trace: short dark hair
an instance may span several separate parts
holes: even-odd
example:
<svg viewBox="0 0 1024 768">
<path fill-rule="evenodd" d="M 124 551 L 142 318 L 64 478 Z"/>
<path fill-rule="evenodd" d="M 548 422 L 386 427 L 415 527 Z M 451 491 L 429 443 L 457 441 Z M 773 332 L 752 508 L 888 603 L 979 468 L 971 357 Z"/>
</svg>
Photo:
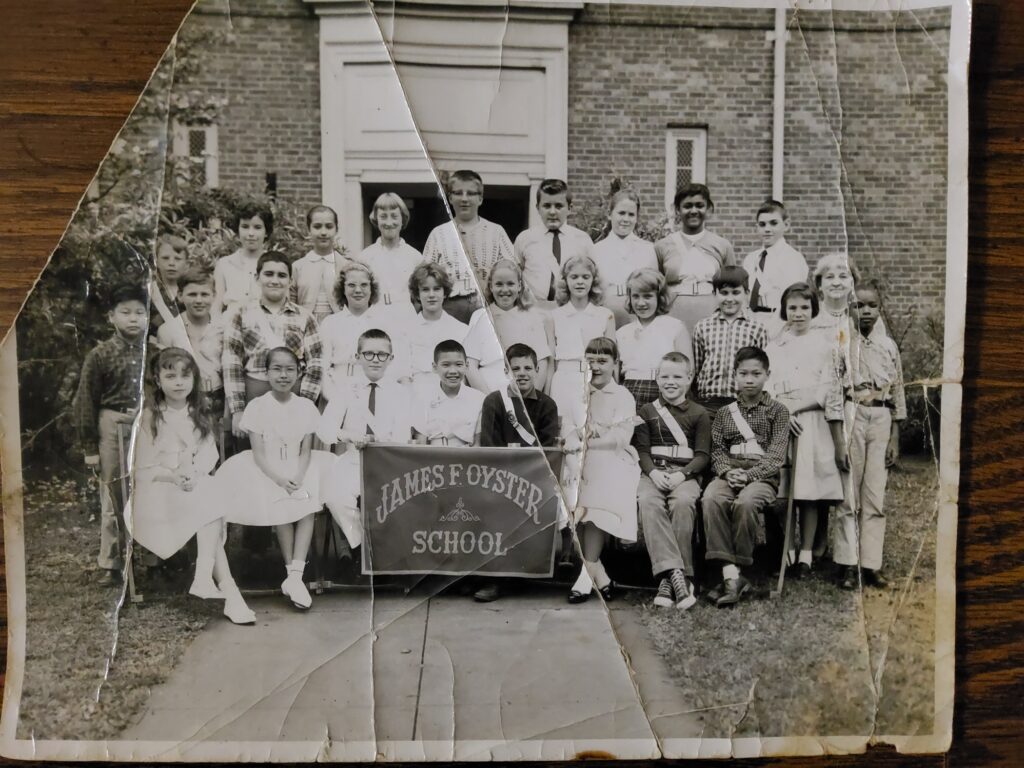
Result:
<svg viewBox="0 0 1024 768">
<path fill-rule="evenodd" d="M 433 354 L 433 362 L 437 363 L 441 355 L 447 353 L 455 353 L 459 354 L 465 359 L 467 355 L 464 346 L 459 342 L 453 339 L 446 339 L 438 343 L 435 347 Z"/>
<path fill-rule="evenodd" d="M 585 348 L 585 354 L 602 355 L 610 355 L 615 361 L 619 360 L 619 351 L 615 340 L 602 336 L 591 339 L 587 344 Z"/>
<path fill-rule="evenodd" d="M 336 228 L 339 223 L 337 212 L 332 208 L 326 205 L 319 204 L 311 207 L 306 214 L 306 220 L 307 230 L 311 225 L 313 216 L 317 213 L 323 212 L 327 212 L 332 215 Z"/>
<path fill-rule="evenodd" d="M 260 274 L 265 264 L 269 262 L 280 263 L 285 264 L 289 277 L 292 275 L 292 262 L 290 258 L 282 252 L 276 251 L 267 251 L 260 255 L 257 261 L 256 270 L 256 275 Z"/>
<path fill-rule="evenodd" d="M 231 229 L 236 235 L 239 234 L 239 225 L 241 220 L 248 220 L 258 216 L 262 221 L 266 230 L 266 235 L 269 239 L 273 231 L 274 223 L 274 217 L 272 212 L 265 204 L 254 201 L 246 201 L 239 205 L 231 219 L 229 225 Z"/>
<path fill-rule="evenodd" d="M 538 364 L 537 354 L 533 348 L 523 343 L 516 343 L 509 346 L 505 354 L 506 358 L 510 365 L 513 359 L 522 358 L 529 358 L 536 368 Z"/>
<path fill-rule="evenodd" d="M 783 203 L 773 199 L 767 199 L 759 207 L 755 215 L 755 220 L 765 213 L 779 213 L 782 217 L 784 221 L 788 221 L 789 215 Z"/>
<path fill-rule="evenodd" d="M 484 184 L 481 175 L 474 170 L 466 169 L 461 169 L 453 172 L 449 175 L 445 184 L 445 189 L 447 193 L 451 192 L 452 186 L 455 181 L 468 182 L 473 182 L 478 185 L 481 196 L 484 194 Z"/>
<path fill-rule="evenodd" d="M 411 301 L 417 312 L 423 311 L 419 296 L 420 285 L 429 278 L 433 278 L 442 286 L 446 300 L 450 296 L 453 285 L 450 277 L 444 267 L 436 263 L 425 261 L 416 266 L 410 276 L 408 283 Z"/>
<path fill-rule="evenodd" d="M 201 267 L 192 267 L 177 278 L 176 284 L 180 291 L 190 284 L 215 284 L 213 273 L 208 269 Z"/>
<path fill-rule="evenodd" d="M 393 347 L 393 343 L 390 336 L 385 331 L 378 328 L 372 328 L 365 331 L 358 337 L 357 344 L 357 352 L 361 350 L 365 341 L 370 341 L 377 340 L 386 341 Z"/>
<path fill-rule="evenodd" d="M 751 346 L 747 346 L 739 349 L 736 353 L 734 360 L 733 371 L 743 362 L 750 360 L 755 360 L 761 363 L 766 371 L 770 370 L 770 362 L 767 354 L 762 348 Z"/>
<path fill-rule="evenodd" d="M 812 317 L 816 317 L 819 312 L 819 301 L 816 292 L 805 282 L 793 283 L 785 289 L 780 300 L 779 315 L 782 320 L 788 320 L 786 305 L 788 298 L 792 296 L 796 296 L 810 300 L 812 311 Z"/>
<path fill-rule="evenodd" d="M 713 209 L 714 205 L 708 188 L 706 185 L 698 183 L 690 183 L 677 190 L 673 199 L 673 209 L 678 210 L 683 199 L 687 197 L 700 196 L 704 198 L 709 209 Z"/>
<path fill-rule="evenodd" d="M 147 308 L 149 305 L 149 294 L 145 287 L 135 284 L 124 284 L 115 287 L 110 294 L 110 299 L 108 305 L 109 310 L 112 311 L 120 304 L 132 301 L 137 301 Z"/>
<path fill-rule="evenodd" d="M 294 360 L 297 366 L 300 364 L 299 358 L 293 350 L 286 346 L 277 346 L 268 351 L 266 360 L 267 362 L 267 367 L 269 368 L 272 357 L 276 354 L 286 354 Z"/>
<path fill-rule="evenodd" d="M 567 202 L 571 204 L 572 200 L 572 196 L 568 186 L 564 180 L 553 178 L 549 178 L 542 181 L 538 187 L 535 198 L 535 204 L 539 204 L 541 198 L 541 194 L 554 195 L 565 194 Z"/>
<path fill-rule="evenodd" d="M 749 278 L 749 274 L 743 267 L 737 266 L 723 266 L 717 271 L 712 280 L 713 290 L 717 292 L 724 287 L 742 288 L 743 290 L 747 290 Z"/>
</svg>

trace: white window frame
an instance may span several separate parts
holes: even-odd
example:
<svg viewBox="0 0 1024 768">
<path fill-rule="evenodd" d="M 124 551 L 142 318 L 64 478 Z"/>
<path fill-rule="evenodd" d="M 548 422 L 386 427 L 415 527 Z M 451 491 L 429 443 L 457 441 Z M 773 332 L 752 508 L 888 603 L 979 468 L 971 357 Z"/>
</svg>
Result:
<svg viewBox="0 0 1024 768">
<path fill-rule="evenodd" d="M 214 124 L 191 125 L 180 123 L 174 125 L 172 150 L 175 157 L 192 161 L 197 161 L 198 157 L 194 157 L 189 154 L 190 141 L 189 143 L 190 132 L 201 131 L 205 134 L 205 151 L 203 157 L 203 163 L 205 179 L 205 186 L 209 188 L 216 188 L 219 183 L 219 161 L 218 126 Z"/>
<path fill-rule="evenodd" d="M 678 141 L 690 141 L 692 145 L 692 182 L 697 183 L 706 183 L 707 129 L 694 127 L 680 128 L 669 128 L 666 132 L 665 155 L 665 205 L 667 211 L 672 211 L 673 200 L 677 190 L 676 183 L 678 168 Z"/>
</svg>

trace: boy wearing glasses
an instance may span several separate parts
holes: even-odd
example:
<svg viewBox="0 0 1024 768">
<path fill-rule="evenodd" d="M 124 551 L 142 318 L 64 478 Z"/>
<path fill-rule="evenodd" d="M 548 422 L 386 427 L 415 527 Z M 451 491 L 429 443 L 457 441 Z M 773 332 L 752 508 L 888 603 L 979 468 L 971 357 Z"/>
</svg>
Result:
<svg viewBox="0 0 1024 768">
<path fill-rule="evenodd" d="M 347 532 L 350 524 L 362 529 L 357 501 L 360 491 L 360 450 L 371 442 L 404 444 L 410 442 L 412 425 L 407 393 L 403 387 L 385 374 L 393 358 L 391 338 L 381 329 L 369 329 L 358 337 L 356 359 L 358 367 L 344 392 L 332 398 L 320 419 L 317 435 L 327 445 L 335 445 L 335 453 L 339 453 L 335 477 L 323 481 L 332 487 L 324 493 L 334 516 L 346 519 L 341 528 Z M 350 541 L 355 549 L 359 541 Z"/>
</svg>

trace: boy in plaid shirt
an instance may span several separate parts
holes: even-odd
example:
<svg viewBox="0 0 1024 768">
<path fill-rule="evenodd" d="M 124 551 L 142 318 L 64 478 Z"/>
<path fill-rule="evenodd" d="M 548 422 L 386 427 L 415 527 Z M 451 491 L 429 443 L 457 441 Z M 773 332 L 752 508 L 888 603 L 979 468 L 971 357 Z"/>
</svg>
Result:
<svg viewBox="0 0 1024 768">
<path fill-rule="evenodd" d="M 693 336 L 694 362 L 694 400 L 708 410 L 713 418 L 718 409 L 736 400 L 734 357 L 739 349 L 748 346 L 764 349 L 768 339 L 766 328 L 749 310 L 748 273 L 742 267 L 727 266 L 721 268 L 712 281 L 718 306 L 714 313 L 696 323 Z"/>
<path fill-rule="evenodd" d="M 120 492 L 121 472 L 119 446 L 119 425 L 132 423 L 140 405 L 144 367 L 144 344 L 149 318 L 149 298 L 145 289 L 139 286 L 123 286 L 113 291 L 108 318 L 114 329 L 114 334 L 91 350 L 84 361 L 78 388 L 72 407 L 74 421 L 85 456 L 85 465 L 99 468 L 101 513 L 100 548 L 98 564 L 103 571 L 102 580 L 106 583 L 118 583 L 121 563 L 118 530 L 118 518 L 124 502 Z"/>
<path fill-rule="evenodd" d="M 715 477 L 704 491 L 702 505 L 707 546 L 706 559 L 723 561 L 723 582 L 709 592 L 708 597 L 719 607 L 735 605 L 749 592 L 751 586 L 738 567 L 751 565 L 754 547 L 764 537 L 759 514 L 775 501 L 782 467 L 788 447 L 790 414 L 786 408 L 763 391 L 769 372 L 769 358 L 763 350 L 755 347 L 743 347 L 736 354 L 734 369 L 737 397 L 735 402 L 719 410 L 713 422 L 711 461 Z"/>
</svg>

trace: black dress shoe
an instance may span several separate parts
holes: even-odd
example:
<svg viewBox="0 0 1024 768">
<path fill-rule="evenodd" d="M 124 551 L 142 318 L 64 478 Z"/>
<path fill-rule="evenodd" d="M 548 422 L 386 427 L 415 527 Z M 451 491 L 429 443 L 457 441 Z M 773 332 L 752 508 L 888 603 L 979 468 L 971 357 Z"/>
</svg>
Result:
<svg viewBox="0 0 1024 768">
<path fill-rule="evenodd" d="M 497 600 L 500 596 L 500 586 L 498 582 L 494 581 L 489 581 L 481 585 L 473 594 L 474 600 L 478 602 L 491 602 Z"/>
<path fill-rule="evenodd" d="M 849 591 L 856 590 L 858 582 L 856 569 L 851 566 L 841 566 L 839 570 L 837 581 L 839 587 L 844 590 Z"/>
<path fill-rule="evenodd" d="M 577 590 L 573 590 L 569 593 L 568 600 L 569 604 L 580 604 L 585 602 L 590 599 L 591 594 L 590 592 L 584 593 Z"/>
<path fill-rule="evenodd" d="M 862 579 L 866 585 L 881 589 L 885 589 L 889 587 L 889 581 L 878 570 L 866 569 L 862 569 Z"/>
<path fill-rule="evenodd" d="M 705 595 L 706 599 L 713 604 L 717 604 L 717 601 L 723 596 L 725 589 L 724 581 L 719 583 L 708 591 Z"/>
<path fill-rule="evenodd" d="M 615 592 L 613 586 L 614 585 L 610 582 L 603 587 L 599 589 L 599 591 L 604 601 L 612 601 L 615 597 Z"/>
<path fill-rule="evenodd" d="M 801 580 L 810 578 L 812 572 L 812 568 L 810 564 L 805 562 L 801 562 L 797 564 L 795 574 L 797 579 Z"/>
</svg>

